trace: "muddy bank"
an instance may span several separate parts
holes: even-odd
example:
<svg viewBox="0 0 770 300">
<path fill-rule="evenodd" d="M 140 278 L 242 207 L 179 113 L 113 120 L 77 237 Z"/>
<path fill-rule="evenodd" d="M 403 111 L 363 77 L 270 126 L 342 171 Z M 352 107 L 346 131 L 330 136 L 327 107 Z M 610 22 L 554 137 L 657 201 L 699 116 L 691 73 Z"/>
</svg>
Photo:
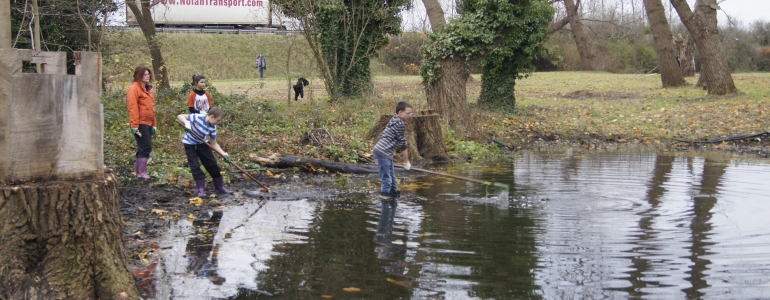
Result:
<svg viewBox="0 0 770 300">
<path fill-rule="evenodd" d="M 256 203 L 261 204 L 267 201 L 288 201 L 306 198 L 320 199 L 333 197 L 337 193 L 339 188 L 349 188 L 366 184 L 370 176 L 366 175 L 356 176 L 298 173 L 288 170 L 273 170 L 270 175 L 255 176 L 257 180 L 269 186 L 271 192 L 265 192 L 259 185 L 238 173 L 229 173 L 230 183 L 225 186 L 235 194 L 231 195 L 213 195 L 213 186 L 207 177 L 207 197 L 198 198 L 195 186 L 184 180 L 174 183 L 159 183 L 158 179 L 147 183 L 125 178 L 119 187 L 120 207 L 124 220 L 124 239 L 129 259 L 129 268 L 133 273 L 142 297 L 153 299 L 158 263 L 163 251 L 168 249 L 159 246 L 159 239 L 168 233 L 168 228 L 178 220 L 184 218 L 201 221 L 206 220 L 226 208 Z"/>
</svg>

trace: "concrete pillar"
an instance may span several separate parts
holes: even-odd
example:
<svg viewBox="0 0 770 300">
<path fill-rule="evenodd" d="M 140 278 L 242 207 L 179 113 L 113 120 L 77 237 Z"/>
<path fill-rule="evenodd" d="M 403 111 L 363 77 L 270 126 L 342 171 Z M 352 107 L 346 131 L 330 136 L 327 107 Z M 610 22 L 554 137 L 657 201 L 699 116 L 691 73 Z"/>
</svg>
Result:
<svg viewBox="0 0 770 300">
<path fill-rule="evenodd" d="M 0 0 L 0 49 L 7 49 L 11 48 L 11 30 L 10 7 L 10 0 Z"/>
</svg>

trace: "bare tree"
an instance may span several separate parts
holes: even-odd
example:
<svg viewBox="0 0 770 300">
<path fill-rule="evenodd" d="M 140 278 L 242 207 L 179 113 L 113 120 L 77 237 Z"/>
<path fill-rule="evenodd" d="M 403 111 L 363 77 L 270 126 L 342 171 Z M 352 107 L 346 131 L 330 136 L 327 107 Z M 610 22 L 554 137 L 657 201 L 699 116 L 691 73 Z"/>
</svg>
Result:
<svg viewBox="0 0 770 300">
<path fill-rule="evenodd" d="M 126 4 L 134 15 L 135 18 L 140 27 L 147 42 L 151 57 L 153 66 L 153 72 L 158 82 L 158 87 L 162 89 L 166 89 L 170 87 L 167 68 L 164 61 L 156 33 L 154 20 L 152 18 L 151 7 L 161 2 L 158 2 L 147 0 L 130 0 L 125 2 Z"/>
<path fill-rule="evenodd" d="M 580 0 L 576 2 L 573 0 L 551 0 L 549 3 L 563 2 L 566 9 L 567 16 L 551 24 L 550 27 L 551 32 L 556 32 L 569 24 L 573 36 L 576 44 L 581 61 L 582 66 L 584 70 L 596 70 L 595 55 L 592 49 L 590 40 L 584 30 L 583 25 L 579 11 Z"/>
<path fill-rule="evenodd" d="M 720 95 L 734 93 L 738 91 L 731 76 L 724 53 L 719 41 L 717 22 L 717 10 L 719 7 L 716 0 L 697 0 L 695 6 L 695 11 L 693 12 L 685 0 L 670 0 L 679 15 L 681 20 L 694 40 L 703 62 L 701 69 L 701 73 L 707 85 L 708 93 Z"/>
<path fill-rule="evenodd" d="M 665 15 L 665 11 L 661 0 L 643 0 L 654 41 L 657 58 L 661 76 L 662 86 L 666 87 L 681 86 L 685 84 L 684 78 L 676 60 L 673 37 Z"/>
</svg>

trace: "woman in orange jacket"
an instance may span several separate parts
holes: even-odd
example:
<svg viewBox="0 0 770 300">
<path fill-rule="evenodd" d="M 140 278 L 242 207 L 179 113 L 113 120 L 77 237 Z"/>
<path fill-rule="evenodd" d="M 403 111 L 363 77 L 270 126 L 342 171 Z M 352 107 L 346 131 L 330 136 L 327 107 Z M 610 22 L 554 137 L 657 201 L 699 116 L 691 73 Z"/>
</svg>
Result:
<svg viewBox="0 0 770 300">
<path fill-rule="evenodd" d="M 137 143 L 136 164 L 135 162 L 136 174 L 137 179 L 149 180 L 150 176 L 147 173 L 147 165 L 152 149 L 152 136 L 157 132 L 156 113 L 153 86 L 149 84 L 152 78 L 152 73 L 149 68 L 142 66 L 137 66 L 134 72 L 134 81 L 127 91 L 126 96 L 130 120 L 130 129 Z"/>
</svg>

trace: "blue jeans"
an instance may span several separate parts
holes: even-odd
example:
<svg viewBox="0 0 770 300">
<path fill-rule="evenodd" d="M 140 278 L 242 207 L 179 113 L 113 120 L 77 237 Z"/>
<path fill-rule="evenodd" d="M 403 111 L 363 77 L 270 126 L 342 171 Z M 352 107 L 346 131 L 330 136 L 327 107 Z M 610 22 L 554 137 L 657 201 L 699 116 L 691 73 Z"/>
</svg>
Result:
<svg viewBox="0 0 770 300">
<path fill-rule="evenodd" d="M 381 191 L 381 195 L 385 195 L 390 196 L 394 195 L 397 191 L 397 184 L 394 167 L 392 159 L 382 157 L 375 153 L 374 158 L 377 164 L 380 178 L 382 182 Z"/>
</svg>

